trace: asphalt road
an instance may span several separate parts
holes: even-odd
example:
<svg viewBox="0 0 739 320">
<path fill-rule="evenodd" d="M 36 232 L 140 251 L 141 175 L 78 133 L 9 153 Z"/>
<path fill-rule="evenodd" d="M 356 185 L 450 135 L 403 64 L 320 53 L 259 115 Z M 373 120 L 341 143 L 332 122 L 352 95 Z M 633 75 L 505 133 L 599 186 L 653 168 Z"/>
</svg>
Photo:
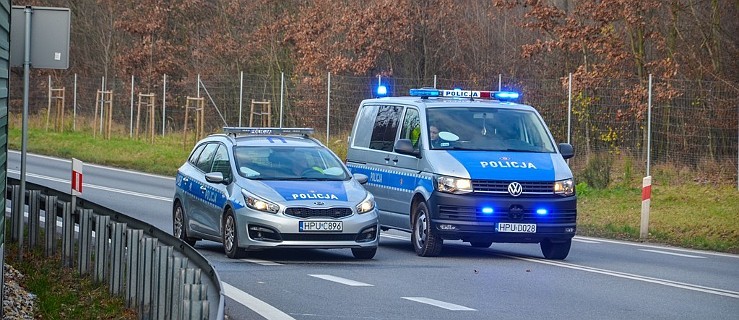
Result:
<svg viewBox="0 0 739 320">
<path fill-rule="evenodd" d="M 416 256 L 410 244 L 409 234 L 391 231 L 382 233 L 381 246 L 375 258 L 369 261 L 356 261 L 349 250 L 276 250 L 250 253 L 246 259 L 232 260 L 226 257 L 219 242 L 200 241 L 195 246 L 214 266 L 224 283 L 227 315 L 233 319 L 558 319 L 736 319 L 739 314 L 739 256 L 656 245 L 576 236 L 569 257 L 564 261 L 543 260 L 537 244 L 494 244 L 488 249 L 473 248 L 465 243 L 454 241 L 446 242 L 441 257 L 425 258 Z M 99 166 L 85 165 L 82 197 L 117 210 L 171 232 L 171 198 L 174 192 L 174 179 Z M 29 155 L 27 180 L 62 190 L 69 190 L 70 161 Z M 20 153 L 10 151 L 8 162 L 9 176 L 18 177 Z"/>
</svg>

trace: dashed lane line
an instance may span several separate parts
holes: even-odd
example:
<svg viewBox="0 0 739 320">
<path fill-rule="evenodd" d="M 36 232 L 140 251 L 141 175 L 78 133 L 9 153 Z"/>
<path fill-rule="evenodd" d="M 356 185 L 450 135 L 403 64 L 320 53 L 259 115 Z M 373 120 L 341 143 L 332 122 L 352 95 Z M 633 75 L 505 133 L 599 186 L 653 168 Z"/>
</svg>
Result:
<svg viewBox="0 0 739 320">
<path fill-rule="evenodd" d="M 665 251 L 658 250 L 644 249 L 637 249 L 641 251 L 642 251 L 655 253 L 668 255 L 684 257 L 691 258 L 704 259 L 708 258 L 707 257 L 692 255 L 677 253 Z"/>
<path fill-rule="evenodd" d="M 221 282 L 224 291 L 224 295 L 252 310 L 268 320 L 295 320 L 294 318 L 278 309 L 235 287 L 225 282 Z"/>
<path fill-rule="evenodd" d="M 370 287 L 375 285 L 360 282 L 344 278 L 334 276 L 330 275 L 316 274 L 309 274 L 309 276 L 315 277 L 321 279 L 338 283 L 350 286 L 355 286 Z"/>
<path fill-rule="evenodd" d="M 400 298 L 430 305 L 449 310 L 454 311 L 476 311 L 478 310 L 459 305 L 446 302 L 428 298 L 422 297 L 402 297 Z"/>
</svg>

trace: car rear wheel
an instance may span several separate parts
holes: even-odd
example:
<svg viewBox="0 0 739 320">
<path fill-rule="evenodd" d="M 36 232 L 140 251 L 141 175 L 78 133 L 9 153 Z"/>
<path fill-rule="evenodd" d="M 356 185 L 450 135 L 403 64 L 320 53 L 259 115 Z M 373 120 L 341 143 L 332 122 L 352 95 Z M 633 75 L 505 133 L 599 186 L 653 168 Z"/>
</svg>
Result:
<svg viewBox="0 0 739 320">
<path fill-rule="evenodd" d="M 223 235 L 223 244 L 226 255 L 232 259 L 242 258 L 245 252 L 238 247 L 238 233 L 236 221 L 232 211 L 229 209 L 226 213 L 224 220 Z"/>
<path fill-rule="evenodd" d="M 186 224 L 185 222 L 184 209 L 179 201 L 175 203 L 173 215 L 173 235 L 178 238 L 182 240 L 191 246 L 194 246 L 197 240 L 198 239 L 191 238 L 187 236 Z"/>
<path fill-rule="evenodd" d="M 375 256 L 377 249 L 376 247 L 372 248 L 352 248 L 351 250 L 354 257 L 358 259 L 362 259 L 366 260 L 371 259 Z"/>
<path fill-rule="evenodd" d="M 470 243 L 472 247 L 481 248 L 487 248 L 491 246 L 492 245 L 492 241 L 470 241 Z"/>
<path fill-rule="evenodd" d="M 443 239 L 438 236 L 432 227 L 428 209 L 425 203 L 421 202 L 416 207 L 413 213 L 414 218 L 413 222 L 411 240 L 413 244 L 415 252 L 420 256 L 435 256 L 439 255 L 442 249 Z"/>
<path fill-rule="evenodd" d="M 562 260 L 567 257 L 571 247 L 571 241 L 573 240 L 569 239 L 563 242 L 553 242 L 548 239 L 546 239 L 540 242 L 540 246 L 542 253 L 546 259 L 557 260 Z"/>
</svg>

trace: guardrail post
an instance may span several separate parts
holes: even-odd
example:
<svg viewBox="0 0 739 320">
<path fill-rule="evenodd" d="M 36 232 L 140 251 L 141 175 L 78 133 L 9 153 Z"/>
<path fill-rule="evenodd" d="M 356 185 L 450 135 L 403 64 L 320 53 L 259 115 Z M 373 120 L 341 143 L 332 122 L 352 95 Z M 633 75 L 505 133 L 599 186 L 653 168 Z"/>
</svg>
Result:
<svg viewBox="0 0 739 320">
<path fill-rule="evenodd" d="M 11 203 L 12 201 L 11 210 L 11 242 L 18 242 L 22 235 L 23 213 L 24 209 L 23 204 L 23 200 L 20 194 L 20 185 L 11 185 Z"/>
<path fill-rule="evenodd" d="M 62 265 L 69 268 L 73 267 L 73 262 L 74 234 L 74 222 L 73 215 L 71 207 L 71 202 L 60 202 L 62 207 L 62 231 L 63 235 L 62 240 Z"/>
<path fill-rule="evenodd" d="M 45 256 L 49 257 L 53 256 L 56 252 L 56 236 L 57 208 L 57 196 L 45 195 L 45 223 L 44 221 L 45 228 Z"/>
<path fill-rule="evenodd" d="M 80 275 L 89 274 L 91 255 L 90 243 L 91 245 L 92 222 L 91 218 L 93 213 L 93 209 L 81 209 L 79 216 L 78 254 L 78 271 Z"/>
<path fill-rule="evenodd" d="M 169 293 L 168 286 L 168 276 L 170 273 L 172 260 L 170 258 L 173 252 L 173 247 L 169 246 L 157 246 L 155 250 L 155 259 L 153 269 L 155 278 L 153 279 L 152 294 L 152 319 L 168 319 L 167 314 L 167 294 Z"/>
<path fill-rule="evenodd" d="M 125 238 L 127 227 L 126 223 L 119 223 L 115 222 L 111 224 L 111 256 L 109 286 L 109 293 L 115 295 L 120 295 L 123 291 L 123 279 L 125 255 Z"/>
<path fill-rule="evenodd" d="M 28 244 L 29 248 L 35 248 L 38 244 L 40 230 L 40 190 L 29 190 L 28 217 L 29 227 L 28 234 L 29 242 Z"/>
<path fill-rule="evenodd" d="M 138 310 L 140 316 L 143 316 L 143 319 L 149 319 L 151 313 L 152 289 L 153 271 L 154 249 L 158 244 L 158 239 L 148 237 L 144 237 L 140 244 L 140 249 L 138 287 L 138 293 L 140 304 Z"/>
<path fill-rule="evenodd" d="M 99 215 L 95 215 L 95 245 L 94 278 L 96 282 L 100 283 L 104 282 L 108 265 L 109 228 L 110 218 L 109 216 Z"/>
<path fill-rule="evenodd" d="M 138 283 L 139 271 L 138 267 L 139 253 L 139 243 L 143 236 L 143 230 L 127 229 L 127 252 L 126 279 L 126 299 L 128 308 L 134 308 L 138 306 Z"/>
<path fill-rule="evenodd" d="M 182 302 L 181 298 L 182 294 L 182 289 L 184 281 L 184 275 L 182 271 L 187 268 L 189 262 L 187 258 L 171 257 L 172 262 L 172 266 L 167 277 L 170 277 L 171 288 L 169 304 L 169 309 L 171 309 L 171 315 L 170 319 L 181 319 Z"/>
<path fill-rule="evenodd" d="M 181 319 L 192 319 L 192 302 L 190 301 L 191 293 L 192 289 L 190 285 L 197 284 L 201 284 L 201 270 L 192 268 L 180 269 L 181 290 L 179 303 L 182 305 L 180 311 Z"/>
<path fill-rule="evenodd" d="M 188 319 L 207 319 L 208 314 L 207 299 L 207 285 L 201 284 L 186 284 L 183 286 L 185 295 L 183 301 L 184 309 L 189 316 L 184 318 Z"/>
</svg>

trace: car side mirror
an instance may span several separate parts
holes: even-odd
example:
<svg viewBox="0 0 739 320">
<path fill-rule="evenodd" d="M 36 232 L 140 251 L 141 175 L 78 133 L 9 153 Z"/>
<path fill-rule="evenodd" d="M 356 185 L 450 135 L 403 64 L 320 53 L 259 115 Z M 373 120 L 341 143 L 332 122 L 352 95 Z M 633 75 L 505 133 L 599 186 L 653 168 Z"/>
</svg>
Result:
<svg viewBox="0 0 739 320">
<path fill-rule="evenodd" d="M 360 184 L 364 184 L 368 182 L 369 178 L 367 175 L 359 173 L 354 173 L 353 176 Z"/>
<path fill-rule="evenodd" d="M 414 149 L 413 145 L 410 139 L 400 139 L 395 142 L 394 146 L 394 150 L 396 153 L 414 156 L 419 157 L 421 152 L 415 149 Z"/>
<path fill-rule="evenodd" d="M 205 178 L 207 182 L 214 183 L 227 183 L 224 178 L 223 173 L 219 172 L 210 172 L 205 174 Z"/>
<path fill-rule="evenodd" d="M 558 147 L 563 158 L 566 159 L 572 158 L 574 155 L 574 150 L 573 146 L 568 143 L 559 143 Z"/>
</svg>

